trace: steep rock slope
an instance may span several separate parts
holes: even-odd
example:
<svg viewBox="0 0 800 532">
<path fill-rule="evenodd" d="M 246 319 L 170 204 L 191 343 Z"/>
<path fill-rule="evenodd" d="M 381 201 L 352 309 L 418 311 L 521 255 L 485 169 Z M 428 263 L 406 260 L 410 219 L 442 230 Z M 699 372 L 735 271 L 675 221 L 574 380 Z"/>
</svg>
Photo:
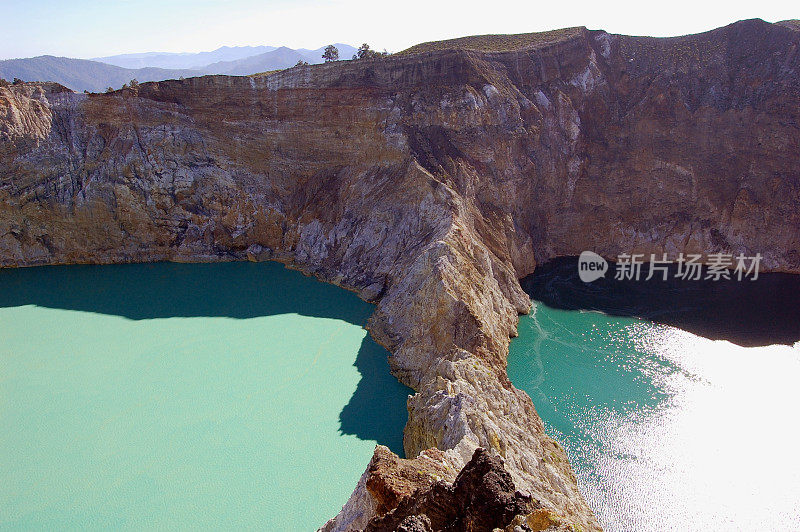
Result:
<svg viewBox="0 0 800 532">
<path fill-rule="evenodd" d="M 622 252 L 761 252 L 767 269 L 800 272 L 800 32 L 795 25 L 753 20 L 698 35 L 668 39 L 626 37 L 578 28 L 545 34 L 460 40 L 377 60 L 292 69 L 261 78 L 207 77 L 149 84 L 108 95 L 81 96 L 47 83 L 0 87 L 0 265 L 169 260 L 278 260 L 352 290 L 378 305 L 369 323 L 370 334 L 390 350 L 393 374 L 417 391 L 408 401 L 405 454 L 419 460 L 451 482 L 480 446 L 501 457 L 515 487 L 531 497 L 531 507 L 549 516 L 542 526 L 600 528 L 580 495 L 563 450 L 547 436 L 528 396 L 512 387 L 504 371 L 509 339 L 515 332 L 518 315 L 531 305 L 517 281 L 544 259 L 591 249 L 610 257 Z M 371 466 L 340 515 L 326 525 L 330 531 L 380 526 L 395 508 L 424 508 L 412 499 L 423 492 L 406 489 L 387 499 L 374 489 L 385 477 Z M 425 517 L 408 514 L 417 527 Z"/>
</svg>

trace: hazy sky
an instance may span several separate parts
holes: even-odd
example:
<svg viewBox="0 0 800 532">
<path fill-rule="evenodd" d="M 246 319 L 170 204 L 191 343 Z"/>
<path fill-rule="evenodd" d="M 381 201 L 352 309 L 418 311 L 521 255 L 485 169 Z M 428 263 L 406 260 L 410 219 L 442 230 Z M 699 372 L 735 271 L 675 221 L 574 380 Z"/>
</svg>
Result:
<svg viewBox="0 0 800 532">
<path fill-rule="evenodd" d="M 394 2 L 351 0 L 310 1 L 196 0 L 0 0 L 0 59 L 48 54 L 84 58 L 123 53 L 153 51 L 207 51 L 226 45 L 286 45 L 292 47 L 316 48 L 331 42 L 343 42 L 356 45 L 367 41 L 374 48 L 397 51 L 419 42 L 473 34 L 530 32 L 579 25 L 626 34 L 668 36 L 704 31 L 741 19 L 758 17 L 771 22 L 800 17 L 800 2 L 761 0 L 704 2 L 700 0 L 653 1 L 533 1 L 486 0 L 474 1 L 398 0 Z"/>
</svg>

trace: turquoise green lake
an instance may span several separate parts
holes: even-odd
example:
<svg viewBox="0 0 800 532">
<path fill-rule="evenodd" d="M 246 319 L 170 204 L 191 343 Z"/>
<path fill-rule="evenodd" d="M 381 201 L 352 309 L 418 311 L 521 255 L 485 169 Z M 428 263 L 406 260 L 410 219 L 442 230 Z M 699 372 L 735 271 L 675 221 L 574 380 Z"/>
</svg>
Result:
<svg viewBox="0 0 800 532">
<path fill-rule="evenodd" d="M 371 340 L 363 326 L 373 307 L 347 291 L 318 282 L 274 263 L 165 264 L 50 267 L 0 271 L 0 529 L 222 529 L 313 530 L 335 515 L 347 500 L 378 442 L 401 454 L 408 390 L 389 374 L 386 351 Z"/>
<path fill-rule="evenodd" d="M 800 344 L 741 347 L 725 340 L 710 340 L 677 328 L 630 317 L 616 317 L 596 312 L 553 309 L 537 301 L 530 315 L 521 317 L 518 338 L 512 340 L 507 370 L 513 383 L 530 395 L 550 434 L 565 447 L 578 479 L 579 487 L 606 531 L 723 530 L 800 530 L 800 455 L 798 451 L 797 406 L 800 402 Z"/>
</svg>

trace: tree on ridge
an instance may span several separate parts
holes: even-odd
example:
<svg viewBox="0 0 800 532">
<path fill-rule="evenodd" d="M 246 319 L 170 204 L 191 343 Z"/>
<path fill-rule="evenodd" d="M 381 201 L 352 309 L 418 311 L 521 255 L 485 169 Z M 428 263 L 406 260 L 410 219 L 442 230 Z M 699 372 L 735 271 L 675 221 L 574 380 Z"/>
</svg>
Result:
<svg viewBox="0 0 800 532">
<path fill-rule="evenodd" d="M 363 43 L 358 49 L 356 54 L 353 56 L 353 60 L 369 59 L 373 59 L 383 57 L 389 55 L 387 51 L 379 52 L 370 48 L 369 44 Z"/>
<path fill-rule="evenodd" d="M 340 60 L 339 59 L 339 51 L 335 46 L 331 44 L 326 47 L 324 52 L 322 56 L 326 63 Z"/>
</svg>

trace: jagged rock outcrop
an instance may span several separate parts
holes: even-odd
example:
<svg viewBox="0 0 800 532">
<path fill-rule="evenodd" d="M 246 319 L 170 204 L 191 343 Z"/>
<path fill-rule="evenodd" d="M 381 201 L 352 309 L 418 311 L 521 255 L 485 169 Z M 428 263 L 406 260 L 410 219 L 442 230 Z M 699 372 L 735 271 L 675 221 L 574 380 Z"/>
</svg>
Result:
<svg viewBox="0 0 800 532">
<path fill-rule="evenodd" d="M 390 350 L 393 373 L 417 392 L 409 401 L 404 447 L 408 458 L 440 464 L 443 478 L 455 478 L 479 446 L 502 457 L 515 488 L 529 493 L 538 507 L 513 522 L 597 530 L 599 526 L 580 494 L 563 450 L 547 436 L 528 396 L 512 387 L 504 371 L 509 339 L 515 332 L 518 313 L 528 311 L 530 302 L 516 280 L 532 272 L 537 262 L 590 249 L 612 258 L 621 252 L 760 252 L 767 270 L 800 272 L 800 30 L 795 23 L 770 24 L 754 19 L 699 35 L 667 39 L 628 37 L 577 28 L 544 34 L 470 39 L 428 45 L 385 59 L 291 69 L 260 78 L 206 77 L 147 84 L 111 94 L 81 96 L 49 84 L 0 85 L 0 266 L 87 262 L 251 260 L 277 260 L 354 291 L 377 305 L 368 327 L 374 338 Z M 390 502 L 366 472 L 342 513 L 326 526 L 332 530 L 362 528 Z M 398 526 L 417 531 L 433 525 L 411 511 Z"/>
<path fill-rule="evenodd" d="M 371 511 L 348 515 L 348 527 L 375 532 L 393 531 L 428 532 L 436 530 L 477 532 L 499 529 L 541 530 L 567 528 L 527 493 L 516 490 L 511 475 L 505 470 L 502 459 L 480 447 L 476 449 L 471 459 L 457 474 L 446 453 L 435 449 L 425 450 L 415 459 L 400 459 L 385 447 L 379 445 L 353 496 L 361 499 L 359 503 L 352 499 L 346 508 L 363 510 L 366 506 Z M 326 532 L 342 526 L 343 516 L 338 516 L 320 530 Z"/>
<path fill-rule="evenodd" d="M 513 481 L 504 468 L 500 458 L 479 447 L 452 483 L 439 480 L 421 488 L 396 502 L 392 507 L 379 509 L 378 515 L 370 520 L 365 529 L 369 532 L 389 532 L 402 529 L 431 531 L 436 530 L 477 532 L 505 528 L 518 515 L 526 514 L 531 502 L 531 497 L 515 490 Z M 373 472 L 371 479 L 379 475 Z"/>
</svg>

